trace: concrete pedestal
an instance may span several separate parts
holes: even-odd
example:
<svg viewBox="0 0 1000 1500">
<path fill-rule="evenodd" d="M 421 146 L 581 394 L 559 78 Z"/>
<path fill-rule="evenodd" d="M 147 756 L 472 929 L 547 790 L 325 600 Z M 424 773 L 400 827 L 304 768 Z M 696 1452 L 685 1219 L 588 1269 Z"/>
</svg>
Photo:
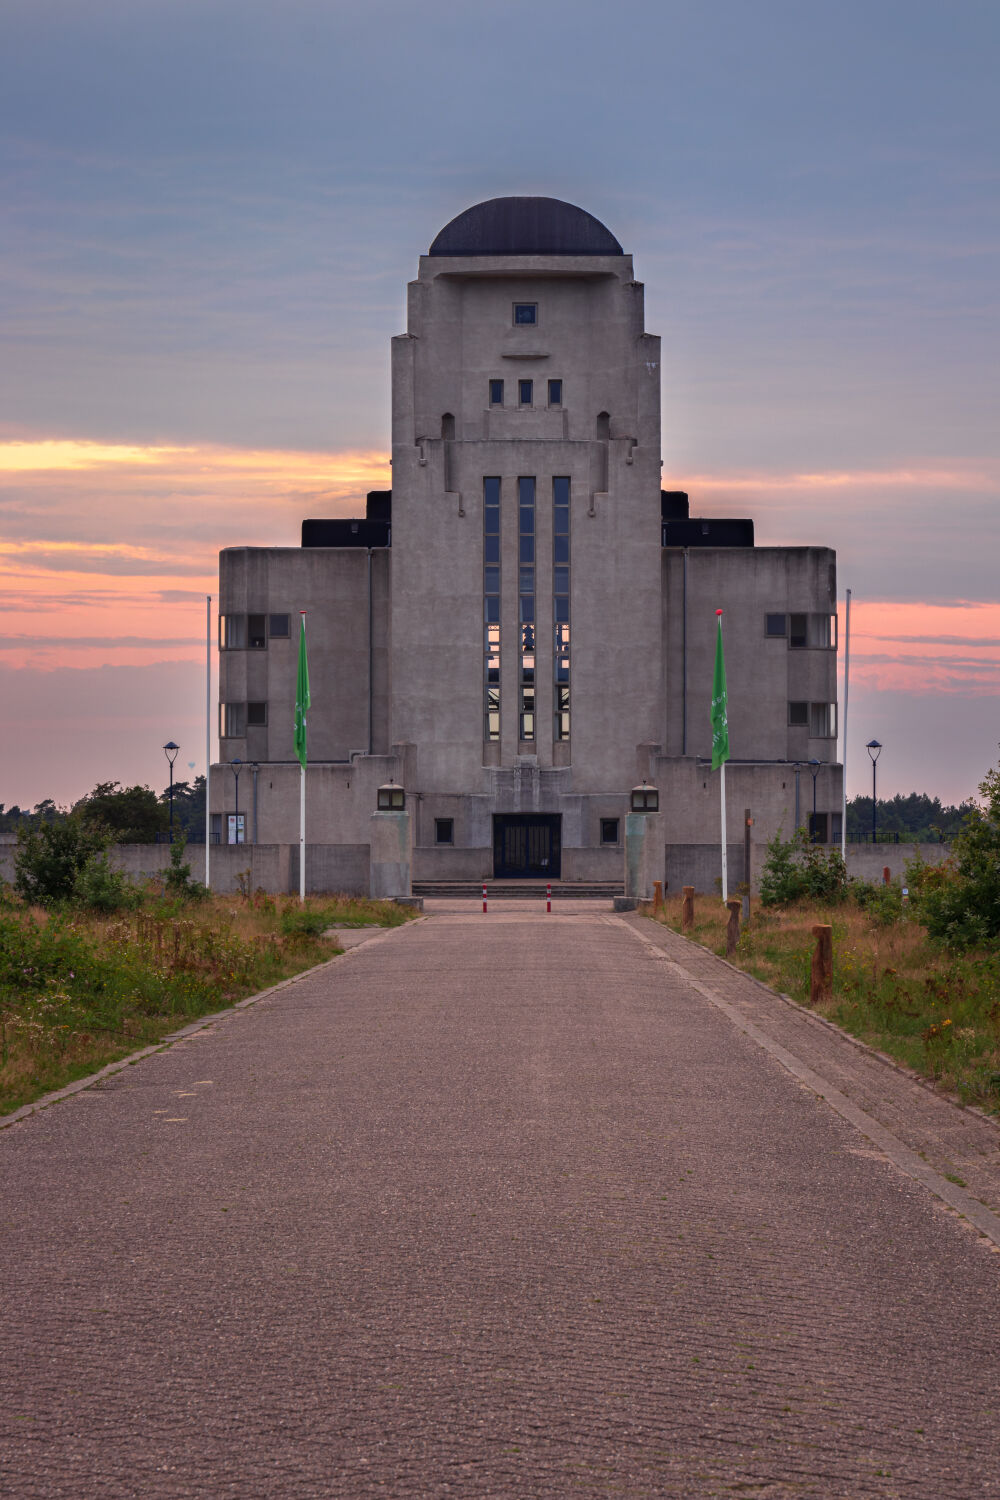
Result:
<svg viewBox="0 0 1000 1500">
<path fill-rule="evenodd" d="M 625 822 L 625 897 L 626 901 L 653 900 L 653 880 L 662 880 L 663 848 L 659 813 L 628 812 Z"/>
<path fill-rule="evenodd" d="M 370 818 L 370 896 L 375 899 L 399 899 L 412 897 L 411 874 L 411 853 L 412 839 L 410 814 L 407 810 L 397 811 L 375 811 Z"/>
</svg>

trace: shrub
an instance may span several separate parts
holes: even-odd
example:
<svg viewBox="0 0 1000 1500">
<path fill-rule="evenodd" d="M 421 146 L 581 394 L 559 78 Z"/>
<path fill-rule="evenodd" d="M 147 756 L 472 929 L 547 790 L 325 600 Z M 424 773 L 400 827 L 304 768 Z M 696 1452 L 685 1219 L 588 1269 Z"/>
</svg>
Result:
<svg viewBox="0 0 1000 1500">
<path fill-rule="evenodd" d="M 113 912 L 133 908 L 142 902 L 142 895 L 124 874 L 111 868 L 107 851 L 92 855 L 77 873 L 73 884 L 72 901 L 76 904 L 99 912 Z"/>
<path fill-rule="evenodd" d="M 866 914 L 873 926 L 883 928 L 890 927 L 903 919 L 902 885 L 896 881 L 888 883 L 853 880 L 849 886 L 849 892 L 856 905 Z"/>
<path fill-rule="evenodd" d="M 989 771 L 979 788 L 985 804 L 969 814 L 961 831 L 954 841 L 952 857 L 937 879 L 925 881 L 919 897 L 919 914 L 930 935 L 955 949 L 991 946 L 1000 935 L 1000 772 L 1000 768 Z"/>
<path fill-rule="evenodd" d="M 840 851 L 834 847 L 811 843 L 804 829 L 799 829 L 788 842 L 782 839 L 780 830 L 768 844 L 760 885 L 760 899 L 763 906 L 783 906 L 801 899 L 829 901 L 841 899 L 846 892 L 848 883 L 846 868 Z"/>
<path fill-rule="evenodd" d="M 207 888 L 192 877 L 190 865 L 182 860 L 187 840 L 183 838 L 170 845 L 170 868 L 163 874 L 164 887 L 167 894 L 185 899 L 202 900 L 208 895 Z"/>
<path fill-rule="evenodd" d="M 61 823 L 41 823 L 33 828 L 22 826 L 18 831 L 18 850 L 15 860 L 15 889 L 26 901 L 46 906 L 73 899 L 76 880 L 90 860 L 106 849 L 107 835 L 100 830 L 86 826 L 79 818 L 71 817 Z"/>
</svg>

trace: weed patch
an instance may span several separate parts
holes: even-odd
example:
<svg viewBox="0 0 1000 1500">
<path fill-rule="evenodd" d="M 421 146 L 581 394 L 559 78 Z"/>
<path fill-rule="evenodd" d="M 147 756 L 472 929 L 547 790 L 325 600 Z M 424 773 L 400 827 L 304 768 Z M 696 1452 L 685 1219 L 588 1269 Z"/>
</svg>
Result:
<svg viewBox="0 0 1000 1500">
<path fill-rule="evenodd" d="M 394 926 L 407 921 L 410 913 L 392 904 L 345 898 L 311 898 L 305 903 L 262 895 L 246 901 L 216 895 L 196 900 L 166 895 L 161 888 L 141 893 L 137 907 L 106 911 L 67 906 L 52 910 L 8 900 L 0 906 L 0 1115 L 136 1049 L 155 1042 L 189 1020 L 227 1006 L 342 951 L 320 933 L 333 924 Z"/>
</svg>

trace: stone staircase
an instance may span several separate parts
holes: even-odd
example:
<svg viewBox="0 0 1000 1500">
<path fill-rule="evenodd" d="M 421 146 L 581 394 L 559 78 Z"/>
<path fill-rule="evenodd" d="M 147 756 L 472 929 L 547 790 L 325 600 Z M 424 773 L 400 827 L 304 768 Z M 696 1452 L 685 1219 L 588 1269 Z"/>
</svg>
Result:
<svg viewBox="0 0 1000 1500">
<path fill-rule="evenodd" d="M 624 889 L 623 882 L 551 881 L 552 901 L 563 899 L 580 899 L 605 900 L 610 904 L 616 896 L 622 896 Z M 460 881 L 413 881 L 412 890 L 414 897 L 432 897 L 458 899 L 482 899 L 482 882 Z M 546 882 L 533 879 L 486 881 L 488 900 L 511 899 L 544 901 L 546 897 Z"/>
</svg>

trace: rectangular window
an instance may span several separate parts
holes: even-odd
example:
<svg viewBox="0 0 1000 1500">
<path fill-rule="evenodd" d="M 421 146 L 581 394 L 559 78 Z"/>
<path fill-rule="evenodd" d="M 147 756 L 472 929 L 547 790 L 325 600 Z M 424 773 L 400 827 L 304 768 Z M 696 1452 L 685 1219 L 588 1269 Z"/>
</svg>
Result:
<svg viewBox="0 0 1000 1500">
<path fill-rule="evenodd" d="M 288 638 L 290 633 L 289 626 L 289 615 L 285 613 L 269 614 L 269 634 L 271 638 Z"/>
<path fill-rule="evenodd" d="M 835 843 L 840 843 L 842 839 L 842 813 L 836 812 L 831 814 L 831 842 Z"/>
<path fill-rule="evenodd" d="M 560 407 L 562 404 L 562 380 L 548 380 L 548 403 L 550 407 Z"/>
<path fill-rule="evenodd" d="M 435 818 L 435 844 L 440 845 L 452 845 L 454 841 L 454 829 L 453 818 Z"/>
<path fill-rule="evenodd" d="M 554 723 L 554 739 L 569 740 L 570 733 L 570 478 L 561 476 L 553 478 L 553 597 L 555 714 Z"/>
<path fill-rule="evenodd" d="M 220 703 L 220 736 L 228 738 L 241 738 L 245 735 L 246 723 L 246 703 Z"/>
<path fill-rule="evenodd" d="M 500 596 L 501 580 L 500 557 L 500 518 L 501 482 L 499 477 L 484 477 L 484 737 L 492 742 L 500 739 Z"/>
<path fill-rule="evenodd" d="M 809 722 L 809 704 L 805 702 L 789 702 L 788 709 L 788 725 L 793 726 L 807 726 Z"/>
<path fill-rule="evenodd" d="M 513 307 L 513 323 L 517 326 L 529 326 L 537 324 L 537 304 L 516 303 Z"/>
<path fill-rule="evenodd" d="M 266 625 L 266 616 L 262 614 L 249 614 L 247 630 L 248 636 L 248 646 L 253 649 L 265 649 L 267 644 Z"/>
<path fill-rule="evenodd" d="M 811 738 L 835 738 L 837 733 L 836 726 L 836 703 L 831 703 L 810 703 L 809 726 Z"/>
<path fill-rule="evenodd" d="M 533 381 L 530 379 L 522 379 L 518 381 L 519 389 L 519 404 L 522 406 L 531 406 L 533 403 Z"/>
<path fill-rule="evenodd" d="M 489 404 L 492 406 L 503 406 L 504 402 L 504 381 L 501 379 L 491 379 L 489 382 Z"/>
<path fill-rule="evenodd" d="M 832 649 L 836 644 L 837 617 L 828 613 L 813 613 L 809 617 L 809 646 L 815 649 Z"/>
<path fill-rule="evenodd" d="M 783 614 L 768 613 L 765 617 L 765 633 L 767 637 L 785 638 L 787 634 L 787 616 Z"/>
<path fill-rule="evenodd" d="M 212 813 L 210 816 L 210 843 L 217 844 L 221 843 L 222 821 L 222 813 Z"/>
<path fill-rule="evenodd" d="M 247 702 L 247 726 L 267 726 L 267 702 Z"/>
<path fill-rule="evenodd" d="M 220 649 L 246 649 L 246 615 L 219 614 L 219 639 Z"/>
<path fill-rule="evenodd" d="M 523 742 L 535 739 L 535 660 L 536 650 L 535 627 L 535 502 L 536 486 L 534 477 L 521 477 L 518 481 L 519 527 L 519 620 L 520 642 L 519 703 L 519 737 Z"/>
<path fill-rule="evenodd" d="M 791 614 L 789 618 L 789 648 L 794 649 L 805 649 L 807 645 L 807 636 L 808 616 L 804 614 Z"/>
<path fill-rule="evenodd" d="M 619 841 L 619 820 L 615 818 L 601 818 L 600 823 L 601 845 L 617 845 Z"/>
</svg>

